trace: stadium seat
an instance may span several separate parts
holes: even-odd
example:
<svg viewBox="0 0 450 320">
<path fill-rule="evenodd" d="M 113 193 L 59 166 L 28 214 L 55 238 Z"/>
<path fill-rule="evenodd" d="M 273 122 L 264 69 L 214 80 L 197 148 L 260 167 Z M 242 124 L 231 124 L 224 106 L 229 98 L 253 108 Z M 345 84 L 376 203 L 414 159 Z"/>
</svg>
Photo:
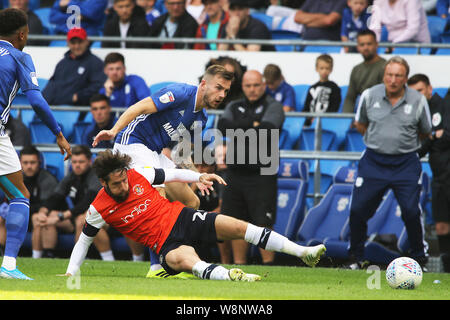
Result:
<svg viewBox="0 0 450 320">
<path fill-rule="evenodd" d="M 72 137 L 75 123 L 78 121 L 79 113 L 81 112 L 77 111 L 58 111 L 54 110 L 52 112 L 55 118 L 58 123 L 62 123 L 64 124 L 63 133 L 66 138 L 70 140 Z"/>
<path fill-rule="evenodd" d="M 337 183 L 332 185 L 318 205 L 310 209 L 299 229 L 297 236 L 297 242 L 302 245 L 316 245 L 330 239 L 337 240 L 341 240 L 341 231 L 349 217 L 349 207 L 353 186 L 349 184 L 339 184 Z"/>
<path fill-rule="evenodd" d="M 166 82 L 161 82 L 152 84 L 149 88 L 152 94 L 155 93 L 168 85 L 175 83 L 177 82 L 169 81 L 164 81 Z"/>
<path fill-rule="evenodd" d="M 265 24 L 269 30 L 269 31 L 273 29 L 272 28 L 273 17 L 261 12 L 252 12 L 251 15 L 254 18 L 259 20 Z"/>
<path fill-rule="evenodd" d="M 280 149 L 289 150 L 293 149 L 297 144 L 299 140 L 303 127 L 305 121 L 305 117 L 291 117 L 287 116 L 283 124 L 283 125 L 280 137 Z"/>
<path fill-rule="evenodd" d="M 300 136 L 300 140 L 299 149 L 301 150 L 305 150 L 312 151 L 316 149 L 314 145 L 315 141 L 315 128 L 304 128 Z M 336 138 L 336 133 L 330 130 L 324 129 L 322 127 L 322 144 L 320 150 L 325 151 L 336 150 L 337 148 L 335 144 Z"/>
<path fill-rule="evenodd" d="M 326 54 L 335 53 L 340 53 L 342 49 L 341 47 L 337 46 L 322 46 L 318 45 L 316 46 L 306 46 L 303 51 L 304 52 L 313 52 L 322 54 L 323 53 L 328 53 Z"/>
<path fill-rule="evenodd" d="M 44 90 L 44 89 L 48 83 L 49 80 L 47 79 L 41 78 L 36 79 L 38 80 L 38 84 L 41 91 Z"/>
<path fill-rule="evenodd" d="M 450 55 L 450 48 L 439 48 L 436 53 L 436 55 Z M 450 44 L 450 40 L 449 38 L 449 42 Z"/>
<path fill-rule="evenodd" d="M 67 41 L 65 40 L 52 40 L 49 45 L 51 47 L 67 47 Z"/>
<path fill-rule="evenodd" d="M 43 26 L 47 33 L 47 34 L 51 35 L 55 34 L 55 25 L 50 22 L 50 18 L 51 8 L 49 7 L 42 7 L 44 8 L 39 8 L 33 11 L 38 16 L 41 21 Z"/>
<path fill-rule="evenodd" d="M 297 40 L 301 38 L 301 36 L 299 33 L 286 30 L 281 30 L 277 29 L 271 31 L 273 41 L 274 40 Z M 299 47 L 298 46 L 290 45 L 275 45 L 276 51 L 299 51 Z"/>
<path fill-rule="evenodd" d="M 336 138 L 334 142 L 335 148 L 338 149 L 344 143 L 347 131 L 348 131 L 353 120 L 352 118 L 321 118 L 322 129 L 328 130 L 333 132 L 336 134 Z M 316 124 L 316 121 L 314 121 L 311 126 L 311 128 L 314 128 Z"/>
<path fill-rule="evenodd" d="M 408 55 L 409 54 L 414 55 L 416 54 L 427 55 L 431 53 L 431 48 L 420 48 L 420 54 L 418 48 L 408 47 L 395 47 L 397 48 L 393 48 L 393 50 L 392 54 L 404 55 L 404 54 Z"/>
<path fill-rule="evenodd" d="M 75 144 L 82 144 L 82 137 L 84 132 L 91 124 L 91 122 L 81 121 L 79 121 L 75 123 L 73 127 L 73 134 L 72 139 Z"/>
<path fill-rule="evenodd" d="M 346 133 L 344 144 L 344 150 L 347 151 L 356 152 L 360 152 L 364 151 L 366 147 L 363 140 L 363 136 L 355 129 L 353 128 L 349 130 Z"/>
<path fill-rule="evenodd" d="M 447 20 L 437 16 L 428 15 L 427 18 L 428 22 L 428 26 L 432 42 L 434 43 L 438 43 L 442 42 L 441 36 L 444 32 L 447 22 Z"/>
<path fill-rule="evenodd" d="M 285 236 L 291 240 L 295 240 L 296 233 L 304 217 L 306 194 L 308 186 L 308 166 L 306 162 L 296 159 L 281 159 L 278 177 L 278 190 L 277 213 L 276 220 L 273 229 L 277 232 Z"/>
<path fill-rule="evenodd" d="M 295 92 L 296 102 L 296 111 L 300 112 L 303 111 L 304 107 L 304 105 L 308 92 L 310 85 L 303 84 L 299 84 L 293 86 Z"/>
<path fill-rule="evenodd" d="M 448 87 L 436 87 L 438 88 L 433 88 L 433 94 L 436 93 L 443 98 L 445 97 L 449 89 Z M 449 52 L 450 54 L 450 51 Z"/>
<path fill-rule="evenodd" d="M 30 109 L 21 109 L 20 112 L 20 118 L 23 123 L 29 128 L 30 124 L 33 120 L 35 116 L 35 114 L 34 110 Z"/>
<path fill-rule="evenodd" d="M 46 169 L 56 176 L 57 179 L 60 180 L 64 177 L 65 173 L 64 156 L 65 155 L 62 155 L 58 152 L 43 152 L 43 154 L 45 161 L 45 165 Z"/>
<path fill-rule="evenodd" d="M 47 126 L 46 124 L 39 120 L 34 120 L 30 123 L 29 127 L 31 138 L 32 143 L 35 144 L 52 144 L 56 143 L 56 137 Z M 62 130 L 64 133 L 64 126 L 60 123 L 58 123 Z"/>
</svg>

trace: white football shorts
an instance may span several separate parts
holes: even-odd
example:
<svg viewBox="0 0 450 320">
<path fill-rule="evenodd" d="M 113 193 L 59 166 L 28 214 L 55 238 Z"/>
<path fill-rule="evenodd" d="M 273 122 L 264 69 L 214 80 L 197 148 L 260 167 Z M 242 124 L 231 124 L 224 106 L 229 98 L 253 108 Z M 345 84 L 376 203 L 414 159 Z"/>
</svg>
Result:
<svg viewBox="0 0 450 320">
<path fill-rule="evenodd" d="M 10 174 L 22 170 L 19 158 L 17 153 L 8 135 L 0 135 L 0 176 Z"/>
<path fill-rule="evenodd" d="M 167 169 L 171 169 L 176 168 L 175 163 L 162 153 L 158 153 L 149 149 L 143 144 L 132 144 L 126 145 L 115 143 L 113 149 L 115 152 L 116 150 L 121 153 L 129 155 L 132 159 L 131 168 L 140 167 L 149 167 Z M 154 185 L 154 187 L 164 187 L 164 185 Z"/>
</svg>

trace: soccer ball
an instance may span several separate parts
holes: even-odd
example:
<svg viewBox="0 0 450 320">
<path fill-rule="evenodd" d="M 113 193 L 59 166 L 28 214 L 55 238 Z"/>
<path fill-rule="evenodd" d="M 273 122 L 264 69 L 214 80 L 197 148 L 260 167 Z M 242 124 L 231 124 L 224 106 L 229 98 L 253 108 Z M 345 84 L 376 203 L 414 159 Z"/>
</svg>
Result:
<svg viewBox="0 0 450 320">
<path fill-rule="evenodd" d="M 413 259 L 406 257 L 401 257 L 392 261 L 388 266 L 386 272 L 386 279 L 390 287 L 397 289 L 412 289 L 416 288 L 421 284 L 422 280 L 422 270 L 419 264 Z"/>
</svg>

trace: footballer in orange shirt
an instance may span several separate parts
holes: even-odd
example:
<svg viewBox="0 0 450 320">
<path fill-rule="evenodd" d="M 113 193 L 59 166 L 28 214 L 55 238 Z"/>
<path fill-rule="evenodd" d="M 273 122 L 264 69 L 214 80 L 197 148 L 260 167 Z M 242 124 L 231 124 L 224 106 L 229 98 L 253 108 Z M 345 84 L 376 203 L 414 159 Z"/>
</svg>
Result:
<svg viewBox="0 0 450 320">
<path fill-rule="evenodd" d="M 131 159 L 128 155 L 106 150 L 98 154 L 93 167 L 103 187 L 89 208 L 84 228 L 72 252 L 66 275 L 71 276 L 77 273 L 96 234 L 103 225 L 108 224 L 124 235 L 150 248 L 161 256 L 161 264 L 169 276 L 182 272 L 189 272 L 202 279 L 242 281 L 257 281 L 261 279 L 260 275 L 248 274 L 237 268 L 228 270 L 222 266 L 202 261 L 196 252 L 197 245 L 202 244 L 214 245 L 219 241 L 243 239 L 266 250 L 281 252 L 299 257 L 309 266 L 315 266 L 326 250 L 324 245 L 304 247 L 269 229 L 256 226 L 241 220 L 221 214 L 191 209 L 176 201 L 172 202 L 161 196 L 152 184 L 156 185 L 167 182 L 200 182 L 212 188 L 213 180 L 226 185 L 222 178 L 214 174 L 201 174 L 190 170 L 180 169 L 161 169 L 149 168 L 129 169 Z"/>
</svg>

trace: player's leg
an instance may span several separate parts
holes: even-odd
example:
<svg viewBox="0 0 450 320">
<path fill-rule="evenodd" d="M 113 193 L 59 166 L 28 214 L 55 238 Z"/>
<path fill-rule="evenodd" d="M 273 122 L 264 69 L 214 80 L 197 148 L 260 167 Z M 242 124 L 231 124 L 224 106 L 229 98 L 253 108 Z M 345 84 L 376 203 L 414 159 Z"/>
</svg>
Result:
<svg viewBox="0 0 450 320">
<path fill-rule="evenodd" d="M 259 227 L 241 220 L 224 215 L 218 214 L 215 220 L 215 227 L 217 239 L 220 241 L 225 240 L 243 240 L 258 247 L 268 251 L 280 252 L 295 256 L 302 259 L 305 264 L 312 267 L 316 265 L 324 253 L 326 249 L 324 245 L 320 245 L 311 247 L 307 247 L 299 245 L 274 231 L 263 227 Z"/>
<path fill-rule="evenodd" d="M 450 186 L 448 186 L 448 182 L 444 183 L 440 183 L 436 181 L 432 181 L 432 188 L 431 192 L 432 196 L 432 216 L 435 223 L 435 229 L 438 241 L 440 256 L 443 263 L 444 272 L 450 273 Z"/>
<path fill-rule="evenodd" d="M 74 231 L 74 227 L 72 223 L 69 219 L 63 221 L 59 221 L 54 224 L 45 226 L 41 228 L 42 253 L 43 257 L 51 258 L 55 258 L 55 249 L 57 244 L 58 238 L 58 231 L 73 233 Z M 58 219 L 59 211 L 53 210 L 49 213 L 48 217 L 54 219 Z"/>
<path fill-rule="evenodd" d="M 125 236 L 126 243 L 127 243 L 131 250 L 132 254 L 132 258 L 134 262 L 144 261 L 144 253 L 145 247 L 139 243 L 136 242 L 129 238 Z"/>
<path fill-rule="evenodd" d="M 29 218 L 29 193 L 23 182 L 23 176 L 21 171 L 17 171 L 6 175 L 0 176 L 0 187 L 6 194 L 10 202 L 5 224 L 6 228 L 6 236 L 5 251 L 1 269 L 0 270 L 0 277 L 16 279 L 20 279 L 33 280 L 19 271 L 16 266 L 16 259 L 20 248 L 25 238 L 28 226 Z"/>
<path fill-rule="evenodd" d="M 198 197 L 188 185 L 187 183 L 177 182 L 173 182 L 165 184 L 166 196 L 171 201 L 178 201 L 182 203 L 186 206 L 194 209 L 198 209 L 200 205 L 200 201 Z"/>
</svg>

